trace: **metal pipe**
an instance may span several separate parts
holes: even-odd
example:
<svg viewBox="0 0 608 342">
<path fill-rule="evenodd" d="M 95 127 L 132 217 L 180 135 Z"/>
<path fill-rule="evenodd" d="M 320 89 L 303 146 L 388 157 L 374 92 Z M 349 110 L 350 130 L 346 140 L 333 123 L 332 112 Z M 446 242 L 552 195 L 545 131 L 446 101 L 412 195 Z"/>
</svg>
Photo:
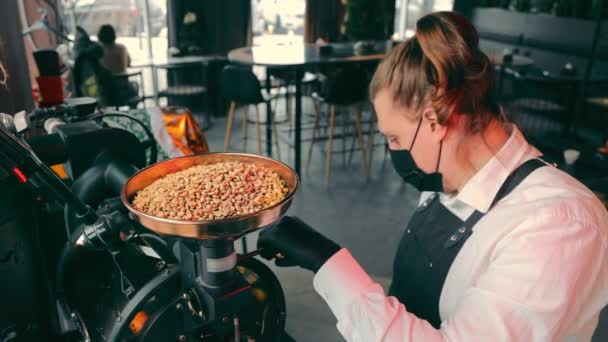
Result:
<svg viewBox="0 0 608 342">
<path fill-rule="evenodd" d="M 234 241 L 226 239 L 219 239 L 215 240 L 209 240 L 201 241 L 199 246 L 200 266 L 199 274 L 201 275 L 201 279 L 206 286 L 213 287 L 221 287 L 227 284 L 231 284 L 235 275 L 234 270 L 237 261 L 237 257 L 234 248 Z"/>
<path fill-rule="evenodd" d="M 28 26 L 29 28 L 29 23 L 25 14 L 24 0 L 18 0 L 17 3 L 19 14 L 21 25 L 21 31 L 24 31 Z M 34 42 L 32 37 L 29 33 L 27 36 L 26 34 L 26 39 L 30 44 L 33 50 L 34 50 L 38 49 Z"/>
<path fill-rule="evenodd" d="M 158 93 L 158 80 L 156 70 L 154 66 L 153 59 L 152 36 L 151 35 L 150 11 L 149 0 L 144 0 L 144 27 L 146 35 L 147 41 L 147 48 L 148 62 L 151 67 L 152 81 L 153 88 L 153 92 L 155 99 L 157 105 L 158 103 L 158 97 L 156 96 Z"/>
</svg>

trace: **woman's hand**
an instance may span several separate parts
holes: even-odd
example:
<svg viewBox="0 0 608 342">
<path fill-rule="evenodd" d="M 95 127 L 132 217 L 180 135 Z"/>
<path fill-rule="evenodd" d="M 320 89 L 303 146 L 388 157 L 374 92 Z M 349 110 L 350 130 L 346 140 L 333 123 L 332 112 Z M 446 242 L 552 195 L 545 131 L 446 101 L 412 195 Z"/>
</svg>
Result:
<svg viewBox="0 0 608 342">
<path fill-rule="evenodd" d="M 275 225 L 262 231 L 257 244 L 258 249 L 262 249 L 261 256 L 267 259 L 271 259 L 277 257 L 276 264 L 279 266 L 298 266 L 312 271 L 316 273 L 321 266 L 332 256 L 342 248 L 339 245 L 324 236 L 296 217 L 285 216 Z"/>
</svg>

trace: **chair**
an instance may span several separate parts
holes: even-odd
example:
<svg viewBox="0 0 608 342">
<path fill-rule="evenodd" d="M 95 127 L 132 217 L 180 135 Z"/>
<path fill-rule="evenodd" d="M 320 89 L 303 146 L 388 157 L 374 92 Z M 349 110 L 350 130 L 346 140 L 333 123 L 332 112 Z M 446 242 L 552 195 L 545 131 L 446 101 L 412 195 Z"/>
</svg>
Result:
<svg viewBox="0 0 608 342">
<path fill-rule="evenodd" d="M 358 142 L 364 169 L 365 177 L 369 176 L 369 168 L 364 145 L 361 124 L 362 103 L 367 100 L 367 78 L 362 70 L 354 68 L 340 68 L 334 73 L 328 76 L 327 80 L 322 87 L 321 93 L 313 93 L 313 99 L 315 102 L 315 116 L 311 143 L 308 153 L 307 169 L 310 163 L 314 146 L 322 137 L 317 136 L 320 128 L 321 112 L 319 107 L 324 104 L 327 105 L 329 112 L 329 123 L 327 153 L 325 168 L 325 173 L 326 183 L 328 183 L 331 175 L 331 164 L 333 151 L 334 133 L 336 124 L 337 108 L 345 109 L 355 106 L 355 131 Z M 346 153 L 346 146 L 347 112 L 342 111 L 342 132 L 343 153 Z"/>
<path fill-rule="evenodd" d="M 295 70 L 291 67 L 278 66 L 276 67 L 271 67 L 267 68 L 266 74 L 268 78 L 269 76 L 271 89 L 277 89 L 280 94 L 284 95 L 285 105 L 285 112 L 289 126 L 289 131 L 291 134 L 292 128 L 292 122 L 291 100 L 295 95 L 295 90 L 289 89 L 296 84 L 295 75 Z M 319 77 L 310 70 L 303 73 L 301 79 L 301 83 L 302 87 L 309 87 L 313 86 L 319 82 Z"/>
<path fill-rule="evenodd" d="M 200 108 L 204 113 L 204 118 L 206 121 L 202 127 L 207 127 L 211 124 L 211 120 L 208 109 L 204 107 L 207 101 L 207 95 L 208 89 L 202 84 L 206 84 L 204 74 L 203 64 L 199 63 L 181 63 L 179 64 L 169 64 L 156 67 L 167 70 L 167 77 L 170 85 L 158 92 L 157 98 L 167 98 L 168 105 L 175 105 L 189 107 L 193 112 L 197 110 L 194 106 L 200 104 Z"/>
<path fill-rule="evenodd" d="M 143 98 L 140 93 L 141 85 L 143 85 L 143 76 L 141 71 L 136 72 L 116 73 L 112 74 L 112 89 L 108 101 L 108 105 L 119 109 L 120 107 L 127 106 L 131 109 L 135 109 L 139 103 L 143 101 Z M 131 78 L 138 78 L 138 81 L 131 81 Z"/>
<path fill-rule="evenodd" d="M 568 77 L 545 75 L 540 71 L 534 71 L 523 74 L 515 73 L 513 77 L 514 96 L 507 106 L 510 117 L 521 129 L 527 137 L 532 139 L 552 134 L 558 134 L 567 135 L 570 130 L 574 113 L 574 102 L 577 92 L 577 81 Z"/>
<path fill-rule="evenodd" d="M 581 91 L 582 101 L 577 117 L 573 121 L 572 133 L 575 138 L 590 142 L 595 145 L 600 146 L 605 145 L 608 138 L 608 79 L 605 79 L 603 75 L 599 74 L 596 79 L 589 80 L 584 92 Z"/>
<path fill-rule="evenodd" d="M 224 144 L 224 151 L 228 151 L 232 132 L 232 128 L 237 104 L 245 105 L 243 123 L 243 147 L 246 151 L 247 130 L 248 124 L 248 110 L 250 104 L 254 106 L 256 115 L 255 122 L 257 134 L 257 150 L 258 154 L 262 154 L 260 115 L 258 105 L 264 102 L 267 106 L 271 106 L 270 101 L 275 99 L 261 89 L 259 81 L 250 69 L 238 66 L 229 65 L 224 67 L 221 77 L 221 84 L 223 97 L 230 102 L 230 106 Z M 275 111 L 272 111 L 270 121 L 278 159 L 281 159 L 278 137 L 275 120 Z"/>
</svg>

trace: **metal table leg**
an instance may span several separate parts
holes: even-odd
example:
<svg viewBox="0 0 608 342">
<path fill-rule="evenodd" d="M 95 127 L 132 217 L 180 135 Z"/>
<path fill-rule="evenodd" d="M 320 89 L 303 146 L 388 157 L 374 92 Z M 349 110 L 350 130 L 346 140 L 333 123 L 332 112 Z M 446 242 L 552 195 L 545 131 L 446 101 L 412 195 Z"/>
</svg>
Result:
<svg viewBox="0 0 608 342">
<path fill-rule="evenodd" d="M 302 75 L 303 71 L 300 67 L 296 67 L 295 74 L 295 170 L 297 174 L 301 177 L 301 141 L 302 107 L 302 83 Z"/>
<path fill-rule="evenodd" d="M 212 120 L 211 109 L 212 105 L 210 101 L 209 90 L 209 80 L 210 64 L 207 62 L 201 64 L 201 81 L 206 89 L 203 96 L 203 105 L 202 109 L 204 110 L 203 114 L 203 118 L 204 122 L 201 129 L 205 131 L 211 128 L 213 124 Z"/>
<path fill-rule="evenodd" d="M 272 157 L 272 129 L 271 120 L 272 114 L 271 101 L 266 102 L 266 121 L 265 119 L 266 127 L 266 152 L 269 157 Z M 267 93 L 270 94 L 271 90 L 271 81 L 270 76 L 266 68 L 266 73 L 265 86 Z"/>
</svg>

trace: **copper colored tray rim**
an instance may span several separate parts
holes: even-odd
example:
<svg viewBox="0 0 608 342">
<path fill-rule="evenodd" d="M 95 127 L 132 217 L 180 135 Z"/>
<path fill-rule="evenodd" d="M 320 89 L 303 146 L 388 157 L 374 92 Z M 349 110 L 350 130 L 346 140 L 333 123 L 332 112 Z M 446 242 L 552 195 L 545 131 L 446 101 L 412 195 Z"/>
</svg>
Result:
<svg viewBox="0 0 608 342">
<path fill-rule="evenodd" d="M 121 200 L 130 213 L 131 218 L 138 222 L 143 226 L 159 234 L 185 238 L 203 240 L 225 238 L 237 238 L 258 229 L 271 224 L 283 216 L 291 204 L 294 195 L 299 187 L 299 178 L 293 169 L 281 162 L 266 157 L 243 153 L 222 153 L 218 152 L 174 158 L 157 163 L 139 171 L 126 182 L 121 192 Z M 151 215 L 134 208 L 131 204 L 132 197 L 140 190 L 166 175 L 183 170 L 196 165 L 209 165 L 221 162 L 240 162 L 268 167 L 279 174 L 290 190 L 283 200 L 272 206 L 251 214 L 235 216 L 216 220 L 200 220 L 194 221 L 163 218 Z M 143 181 L 139 178 L 150 176 L 151 172 L 154 176 Z M 170 172 L 153 172 L 167 168 Z M 173 168 L 177 164 L 183 164 L 181 168 Z"/>
</svg>

